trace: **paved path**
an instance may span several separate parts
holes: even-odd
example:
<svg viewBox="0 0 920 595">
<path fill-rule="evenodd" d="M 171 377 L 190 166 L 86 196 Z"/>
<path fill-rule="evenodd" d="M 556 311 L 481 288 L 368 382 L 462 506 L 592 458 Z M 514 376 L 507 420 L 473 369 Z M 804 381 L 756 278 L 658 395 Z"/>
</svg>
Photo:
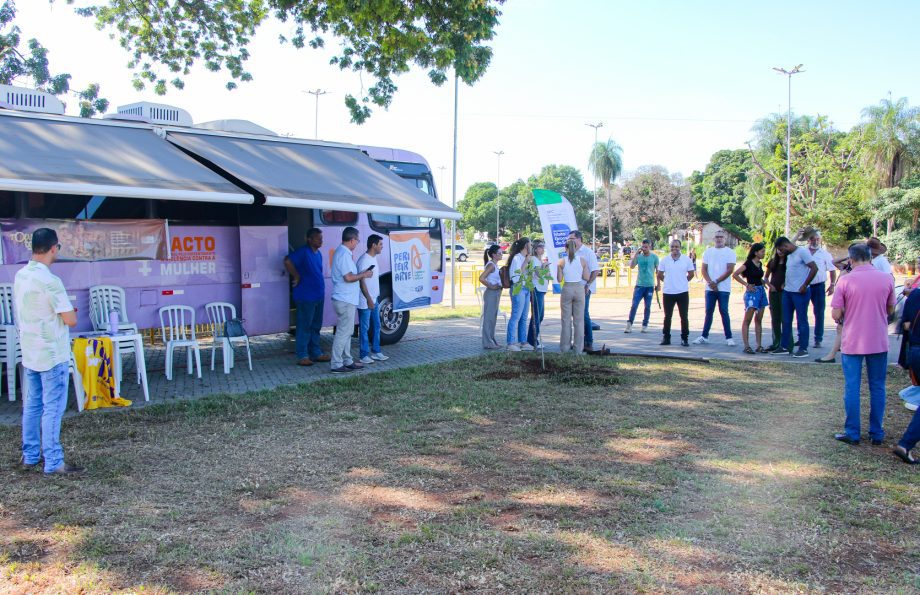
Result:
<svg viewBox="0 0 920 595">
<path fill-rule="evenodd" d="M 215 370 L 210 371 L 210 346 L 202 350 L 203 377 L 199 380 L 177 364 L 173 381 L 167 381 L 164 372 L 164 350 L 160 347 L 146 347 L 150 404 L 190 400 L 213 394 L 245 392 L 307 382 L 330 377 L 328 364 L 300 367 L 294 364 L 293 339 L 285 334 L 253 338 L 252 342 L 253 354 L 253 371 L 248 370 L 242 353 L 237 350 L 236 365 L 229 375 L 223 374 L 219 349 Z M 824 353 L 827 349 L 815 350 L 809 358 L 797 359 L 786 356 L 748 356 L 742 353 L 738 328 L 740 319 L 732 319 L 737 344 L 734 348 L 725 346 L 718 315 L 711 336 L 712 344 L 685 348 L 676 345 L 660 347 L 662 312 L 653 304 L 649 333 L 641 334 L 636 326 L 632 334 L 623 334 L 629 303 L 628 299 L 599 297 L 592 300 L 592 314 L 603 329 L 595 332 L 595 347 L 606 345 L 614 351 L 642 354 L 662 354 L 736 360 L 749 359 L 813 365 L 813 358 Z M 383 349 L 391 359 L 368 366 L 364 374 L 450 360 L 482 354 L 477 318 L 413 322 L 403 340 L 399 344 Z M 557 351 L 560 325 L 557 299 L 547 295 L 547 313 L 543 328 L 543 337 L 547 351 Z M 147 406 L 135 381 L 132 357 L 127 355 L 125 365 L 126 374 L 122 386 L 124 397 L 133 401 L 135 407 Z M 9 402 L 4 399 L 0 402 L 0 425 L 19 424 L 22 402 Z M 691 341 L 696 338 L 702 325 L 703 300 L 690 300 Z M 891 337 L 890 361 L 896 360 L 898 341 Z M 824 345 L 831 346 L 834 336 L 834 329 L 827 328 Z M 740 296 L 733 295 L 732 313 L 740 312 Z M 327 333 L 323 338 L 324 349 L 328 352 L 333 335 Z M 503 342 L 505 329 L 500 321 L 496 333 Z M 71 397 L 69 415 L 78 415 Z M 92 416 L 110 410 L 86 412 Z M 352 354 L 358 355 L 355 341 Z M 180 351 L 178 361 L 185 363 Z M 501 309 L 510 310 L 506 303 Z"/>
</svg>

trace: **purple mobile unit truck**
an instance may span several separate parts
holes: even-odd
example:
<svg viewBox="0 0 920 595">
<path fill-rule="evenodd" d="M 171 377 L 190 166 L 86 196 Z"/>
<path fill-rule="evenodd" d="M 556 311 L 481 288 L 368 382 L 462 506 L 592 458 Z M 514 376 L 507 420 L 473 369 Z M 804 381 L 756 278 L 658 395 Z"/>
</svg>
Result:
<svg viewBox="0 0 920 595">
<path fill-rule="evenodd" d="M 380 258 L 382 343 L 394 343 L 404 336 L 410 313 L 393 308 L 388 235 L 395 231 L 424 232 L 430 247 L 430 304 L 442 301 L 444 268 L 442 219 L 458 219 L 460 215 L 438 200 L 429 164 L 419 155 L 407 151 L 281 137 L 245 121 L 223 121 L 194 125 L 185 110 L 146 102 L 124 106 L 102 120 L 67 117 L 57 99 L 35 91 L 0 85 L 0 283 L 9 283 L 29 254 L 31 230 L 43 226 L 57 228 L 62 240 L 62 258 L 53 270 L 63 281 L 78 312 L 78 330 L 90 330 L 89 291 L 92 286 L 115 285 L 125 290 L 128 320 L 143 328 L 159 328 L 158 308 L 175 303 L 194 307 L 198 324 L 207 322 L 204 304 L 218 300 L 234 304 L 250 335 L 284 332 L 291 326 L 290 281 L 282 260 L 290 250 L 304 244 L 306 230 L 314 226 L 323 229 L 327 301 L 331 293 L 330 261 L 345 226 L 357 226 L 363 239 L 373 232 L 384 237 L 385 248 Z M 334 324 L 333 309 L 328 305 L 324 325 Z"/>
</svg>

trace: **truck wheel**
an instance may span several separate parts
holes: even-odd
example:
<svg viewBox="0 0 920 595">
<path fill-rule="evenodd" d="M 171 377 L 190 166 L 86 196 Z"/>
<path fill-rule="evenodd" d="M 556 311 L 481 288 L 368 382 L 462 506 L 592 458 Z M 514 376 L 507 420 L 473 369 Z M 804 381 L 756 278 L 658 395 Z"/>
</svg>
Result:
<svg viewBox="0 0 920 595">
<path fill-rule="evenodd" d="M 380 340 L 382 345 L 389 345 L 394 344 L 401 340 L 408 327 L 410 315 L 409 311 L 394 312 L 392 298 L 389 296 L 381 296 L 379 307 L 380 313 L 381 333 Z"/>
</svg>

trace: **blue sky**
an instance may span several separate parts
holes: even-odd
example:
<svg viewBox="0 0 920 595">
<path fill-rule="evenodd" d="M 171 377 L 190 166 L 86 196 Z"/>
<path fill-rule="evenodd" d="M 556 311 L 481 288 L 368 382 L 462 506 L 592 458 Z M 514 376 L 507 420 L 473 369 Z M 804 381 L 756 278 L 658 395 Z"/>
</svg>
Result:
<svg viewBox="0 0 920 595">
<path fill-rule="evenodd" d="M 584 124 L 601 121 L 600 140 L 612 137 L 623 147 L 626 170 L 655 163 L 686 175 L 705 166 L 712 152 L 725 148 L 743 148 L 756 119 L 786 109 L 786 81 L 770 67 L 804 64 L 805 73 L 793 77 L 793 112 L 826 115 L 840 128 L 847 129 L 859 121 L 861 109 L 890 94 L 920 103 L 920 80 L 918 76 L 920 2 L 906 0 L 773 2 L 660 0 L 643 2 L 512 0 L 504 5 L 490 70 L 475 87 L 460 86 L 458 201 L 471 182 L 496 180 L 498 160 L 492 151 L 502 150 L 501 184 L 531 175 L 550 162 L 580 167 L 590 189 L 586 163 L 595 132 Z M 53 69 L 73 73 L 75 88 L 96 81 L 115 106 L 147 98 L 188 108 L 196 122 L 224 118 L 246 118 L 281 133 L 307 138 L 314 137 L 314 99 L 303 90 L 321 88 L 331 92 L 320 99 L 320 139 L 400 147 L 425 154 L 434 169 L 436 185 L 444 178 L 441 198 L 450 204 L 453 90 L 451 84 L 435 88 L 420 71 L 399 78 L 399 90 L 390 111 L 378 110 L 365 126 L 350 125 L 343 95 L 361 92 L 360 76 L 328 66 L 329 52 L 280 47 L 276 40 L 286 27 L 272 22 L 255 37 L 249 67 L 256 80 L 230 92 L 223 88 L 225 77 L 197 69 L 187 80 L 186 89 L 160 98 L 131 88 L 126 53 L 63 2 L 19 1 L 19 24 L 26 38 L 36 36 L 49 48 Z"/>
</svg>

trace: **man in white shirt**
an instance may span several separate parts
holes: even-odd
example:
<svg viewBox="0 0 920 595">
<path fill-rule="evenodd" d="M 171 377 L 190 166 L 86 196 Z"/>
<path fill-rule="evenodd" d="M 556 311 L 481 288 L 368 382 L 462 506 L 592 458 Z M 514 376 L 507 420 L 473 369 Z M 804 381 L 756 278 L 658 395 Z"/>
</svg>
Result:
<svg viewBox="0 0 920 595">
<path fill-rule="evenodd" d="M 824 334 L 824 318 L 826 307 L 826 296 L 833 294 L 836 284 L 837 274 L 833 259 L 829 252 L 821 247 L 821 234 L 817 229 L 807 236 L 808 248 L 818 269 L 817 273 L 809 286 L 810 299 L 815 320 L 814 341 L 814 348 L 821 348 Z M 830 284 L 826 285 L 828 274 L 830 275 Z"/>
<path fill-rule="evenodd" d="M 353 361 L 350 351 L 350 344 L 356 309 L 359 303 L 360 281 L 368 278 L 374 273 L 370 271 L 358 272 L 352 253 L 359 243 L 359 231 L 353 227 L 346 227 L 342 233 L 342 244 L 334 251 L 331 274 L 333 284 L 332 303 L 337 319 L 331 359 L 331 373 L 343 373 L 364 368 L 361 364 Z"/>
<path fill-rule="evenodd" d="M 589 311 L 589 306 L 591 294 L 597 292 L 596 279 L 600 270 L 600 266 L 596 254 L 589 248 L 583 244 L 583 236 L 581 232 L 577 230 L 570 231 L 568 239 L 572 239 L 576 242 L 577 250 L 577 255 L 585 259 L 590 271 L 590 276 L 585 285 L 585 307 L 584 314 L 585 332 L 584 351 L 593 351 L 593 329 Z"/>
<path fill-rule="evenodd" d="M 727 346 L 735 346 L 732 335 L 729 311 L 729 302 L 731 290 L 731 280 L 736 261 L 736 256 L 734 250 L 726 246 L 726 231 L 720 230 L 714 234 L 715 246 L 707 249 L 703 254 L 702 276 L 706 284 L 705 299 L 705 313 L 704 324 L 701 336 L 695 340 L 693 344 L 705 344 L 709 342 L 709 334 L 713 321 L 714 312 L 717 303 L 719 310 Z"/>
<path fill-rule="evenodd" d="M 878 238 L 872 237 L 867 242 L 871 252 L 872 258 L 871 264 L 878 270 L 893 276 L 893 271 L 889 261 L 884 255 L 887 251 L 887 248 Z"/>
<path fill-rule="evenodd" d="M 48 228 L 41 228 L 34 231 L 31 238 L 33 255 L 28 264 L 16 273 L 13 288 L 13 296 L 16 328 L 19 334 L 26 381 L 22 423 L 22 451 L 21 466 L 25 471 L 37 468 L 43 455 L 45 475 L 72 475 L 81 473 L 84 469 L 65 463 L 60 438 L 61 420 L 67 404 L 69 366 L 71 359 L 69 328 L 77 325 L 76 313 L 59 278 L 52 274 L 49 267 L 57 260 L 61 247 L 56 232 Z"/>
<path fill-rule="evenodd" d="M 359 258 L 356 267 L 359 271 L 371 271 L 371 277 L 360 281 L 361 293 L 358 306 L 359 324 L 359 361 L 362 365 L 390 359 L 381 352 L 380 337 L 379 296 L 380 292 L 378 263 L 376 258 L 383 250 L 383 238 L 375 233 L 368 237 L 366 253 Z"/>
<path fill-rule="evenodd" d="M 657 277 L 659 283 L 664 282 L 662 287 L 664 315 L 662 345 L 671 345 L 670 329 L 674 306 L 677 305 L 681 322 L 681 345 L 685 347 L 689 346 L 688 340 L 689 336 L 688 310 L 689 306 L 689 281 L 694 277 L 695 267 L 692 261 L 688 256 L 681 253 L 681 242 L 675 239 L 671 242 L 669 255 L 661 258 L 659 263 Z"/>
</svg>

